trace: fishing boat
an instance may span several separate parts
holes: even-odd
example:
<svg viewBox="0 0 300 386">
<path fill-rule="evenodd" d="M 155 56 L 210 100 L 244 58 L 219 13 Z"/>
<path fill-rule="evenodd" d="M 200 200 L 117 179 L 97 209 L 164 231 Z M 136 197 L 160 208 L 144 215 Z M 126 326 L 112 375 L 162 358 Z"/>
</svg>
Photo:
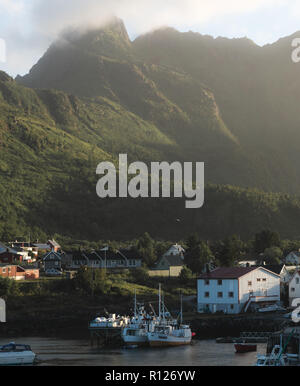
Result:
<svg viewBox="0 0 300 386">
<path fill-rule="evenodd" d="M 242 343 L 237 343 L 234 346 L 237 354 L 238 353 L 243 353 L 252 352 L 257 350 L 257 346 L 256 344 Z"/>
<path fill-rule="evenodd" d="M 160 323 L 154 327 L 154 331 L 148 333 L 148 339 L 150 347 L 167 347 L 176 346 L 187 345 L 191 344 L 192 337 L 192 333 L 189 325 L 183 325 L 182 300 L 182 295 L 181 298 L 181 303 L 180 322 L 174 320 L 170 321 L 166 320 L 166 311 L 170 315 L 165 306 L 164 301 L 161 297 L 161 288 L 159 288 L 159 317 Z"/>
<path fill-rule="evenodd" d="M 0 347 L 0 366 L 17 365 L 33 365 L 36 359 L 36 355 L 31 349 L 30 345 L 17 344 L 13 342 L 6 345 Z"/>
<path fill-rule="evenodd" d="M 134 317 L 130 321 L 130 323 L 123 328 L 121 335 L 122 339 L 126 346 L 133 347 L 148 346 L 148 333 L 154 330 L 154 326 L 160 322 L 156 317 L 155 312 L 153 309 L 153 316 L 151 316 L 146 312 L 143 304 L 138 304 L 136 298 L 136 294 L 135 292 L 134 305 Z"/>
</svg>

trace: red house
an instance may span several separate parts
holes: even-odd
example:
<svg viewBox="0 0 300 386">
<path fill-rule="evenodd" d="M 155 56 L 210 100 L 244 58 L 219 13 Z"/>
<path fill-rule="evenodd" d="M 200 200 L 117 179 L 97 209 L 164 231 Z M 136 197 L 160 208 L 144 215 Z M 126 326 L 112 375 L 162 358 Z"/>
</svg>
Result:
<svg viewBox="0 0 300 386">
<path fill-rule="evenodd" d="M 16 262 L 22 262 L 23 260 L 23 256 L 16 251 L 10 248 L 7 248 L 6 251 L 2 252 L 0 250 L 0 263 L 5 264 L 10 264 Z"/>
</svg>

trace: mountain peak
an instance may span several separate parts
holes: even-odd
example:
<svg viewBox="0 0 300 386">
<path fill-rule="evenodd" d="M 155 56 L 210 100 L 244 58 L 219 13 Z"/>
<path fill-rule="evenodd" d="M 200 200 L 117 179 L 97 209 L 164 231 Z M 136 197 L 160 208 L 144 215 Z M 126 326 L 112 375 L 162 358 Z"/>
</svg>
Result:
<svg viewBox="0 0 300 386">
<path fill-rule="evenodd" d="M 54 43 L 54 45 L 60 45 L 61 43 L 65 43 L 73 45 L 83 50 L 94 54 L 106 56 L 116 56 L 118 57 L 127 53 L 131 46 L 131 42 L 128 35 L 124 22 L 118 18 L 114 17 L 98 28 L 92 27 L 81 29 L 68 29 L 62 34 L 59 40 Z"/>
</svg>

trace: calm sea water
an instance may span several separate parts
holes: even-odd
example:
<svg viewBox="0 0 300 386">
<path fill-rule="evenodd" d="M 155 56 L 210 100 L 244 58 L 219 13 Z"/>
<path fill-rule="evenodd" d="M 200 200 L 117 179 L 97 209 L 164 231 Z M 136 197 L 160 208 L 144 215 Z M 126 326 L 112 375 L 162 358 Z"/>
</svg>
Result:
<svg viewBox="0 0 300 386">
<path fill-rule="evenodd" d="M 265 354 L 266 348 L 266 344 L 258 344 L 256 352 L 241 354 L 236 354 L 234 348 L 233 344 L 217 344 L 214 340 L 196 341 L 194 345 L 160 349 L 143 348 L 135 349 L 127 349 L 123 348 L 115 349 L 100 349 L 92 348 L 88 341 L 74 340 L 66 340 L 46 338 L 18 338 L 15 343 L 30 344 L 32 349 L 38 356 L 42 363 L 38 366 L 143 366 L 252 366 L 256 360 L 257 353 Z M 13 339 L 4 340 L 0 338 L 0 345 L 8 343 Z"/>
</svg>

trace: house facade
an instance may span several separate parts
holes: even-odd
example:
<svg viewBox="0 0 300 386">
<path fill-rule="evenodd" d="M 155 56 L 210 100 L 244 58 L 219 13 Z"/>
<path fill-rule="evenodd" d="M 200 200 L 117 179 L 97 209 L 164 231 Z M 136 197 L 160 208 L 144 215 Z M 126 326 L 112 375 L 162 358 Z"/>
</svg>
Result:
<svg viewBox="0 0 300 386">
<path fill-rule="evenodd" d="M 295 271 L 290 280 L 289 285 L 289 306 L 292 306 L 294 299 L 299 299 L 299 304 L 300 302 L 300 271 L 296 270 L 298 271 Z"/>
<path fill-rule="evenodd" d="M 300 252 L 298 251 L 291 251 L 285 258 L 285 263 L 288 264 L 295 265 L 299 265 L 300 263 Z"/>
<path fill-rule="evenodd" d="M 236 314 L 247 310 L 250 305 L 267 303 L 280 301 L 280 276 L 262 267 L 235 267 L 231 268 L 217 268 L 211 272 L 200 275 L 197 281 L 197 304 L 198 312 L 210 312 L 214 313 L 220 311 L 230 314 Z"/>
<path fill-rule="evenodd" d="M 178 255 L 163 255 L 158 262 L 155 267 L 155 268 L 149 271 L 149 275 L 155 277 L 153 276 L 162 277 L 178 277 L 180 274 L 184 266 L 184 261 L 181 256 L 177 254 Z"/>
<path fill-rule="evenodd" d="M 50 251 L 43 257 L 43 261 L 44 267 L 45 272 L 49 270 L 55 269 L 59 271 L 61 270 L 62 266 L 61 267 L 62 261 L 62 256 L 60 253 L 52 251 Z"/>
<path fill-rule="evenodd" d="M 184 259 L 185 250 L 184 249 L 182 246 L 176 243 L 176 244 L 171 246 L 164 254 L 163 257 L 166 256 L 166 257 L 170 256 L 174 256 L 178 255 L 179 256 L 183 259 Z"/>
<path fill-rule="evenodd" d="M 91 268 L 121 269 L 134 269 L 138 268 L 142 266 L 142 261 L 138 254 L 134 250 L 126 249 L 122 249 L 115 251 L 109 249 L 107 250 L 102 250 L 94 251 L 89 253 L 84 251 L 68 252 L 63 253 L 63 262 L 67 269 L 77 270 L 81 267 L 85 266 Z"/>
<path fill-rule="evenodd" d="M 29 280 L 38 279 L 39 277 L 39 269 L 26 269 L 17 265 L 11 265 L 1 264 L 0 267 L 0 277 L 7 278 L 15 280 Z"/>
</svg>

